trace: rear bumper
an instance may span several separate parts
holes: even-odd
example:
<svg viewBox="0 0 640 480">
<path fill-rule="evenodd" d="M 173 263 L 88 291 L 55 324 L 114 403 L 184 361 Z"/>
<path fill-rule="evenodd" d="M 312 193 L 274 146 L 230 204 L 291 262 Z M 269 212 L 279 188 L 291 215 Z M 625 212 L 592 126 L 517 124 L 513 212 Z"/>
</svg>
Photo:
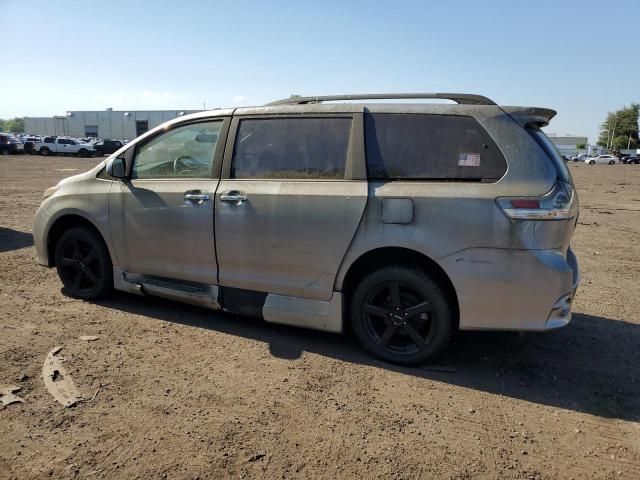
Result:
<svg viewBox="0 0 640 480">
<path fill-rule="evenodd" d="M 446 257 L 439 262 L 449 275 L 456 290 L 459 303 L 461 330 L 498 330 L 543 331 L 565 327 L 571 320 L 571 307 L 580 278 L 578 263 L 574 253 L 569 249 L 566 256 L 555 250 L 524 250 L 473 248 Z"/>
<path fill-rule="evenodd" d="M 553 306 L 546 322 L 544 330 L 552 330 L 565 327 L 569 324 L 572 318 L 572 306 L 580 279 L 579 265 L 578 265 L 576 256 L 570 248 L 567 254 L 567 262 L 573 271 L 573 280 L 571 293 L 562 296 Z"/>
</svg>

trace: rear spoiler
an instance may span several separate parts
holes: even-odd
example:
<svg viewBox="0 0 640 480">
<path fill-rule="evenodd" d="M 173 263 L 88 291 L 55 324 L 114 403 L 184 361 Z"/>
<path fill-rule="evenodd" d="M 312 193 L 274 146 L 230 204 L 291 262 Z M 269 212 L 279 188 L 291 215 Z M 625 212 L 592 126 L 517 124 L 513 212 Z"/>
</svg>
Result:
<svg viewBox="0 0 640 480">
<path fill-rule="evenodd" d="M 548 125 L 551 120 L 558 113 L 554 110 L 545 108 L 529 107 L 507 106 L 502 106 L 501 109 L 520 125 L 524 127 L 544 127 Z"/>
</svg>

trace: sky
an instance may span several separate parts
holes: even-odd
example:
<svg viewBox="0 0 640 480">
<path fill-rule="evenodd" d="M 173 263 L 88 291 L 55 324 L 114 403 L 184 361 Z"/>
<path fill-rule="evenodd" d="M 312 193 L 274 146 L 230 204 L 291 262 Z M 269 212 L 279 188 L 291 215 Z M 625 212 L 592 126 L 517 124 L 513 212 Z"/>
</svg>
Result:
<svg viewBox="0 0 640 480">
<path fill-rule="evenodd" d="M 119 1 L 42 1 L 0 0 L 0 37 L 4 53 L 0 76 L 0 117 L 64 115 L 67 110 L 96 110 L 195 109 L 262 104 L 294 94 L 307 95 L 388 92 L 459 92 L 483 94 L 500 104 L 548 107 L 559 111 L 546 132 L 586 135 L 594 143 L 606 113 L 640 100 L 640 69 L 637 28 L 630 28 L 629 18 L 638 18 L 639 0 L 584 1 L 489 1 L 404 1 L 350 0 L 294 1 Z"/>
</svg>

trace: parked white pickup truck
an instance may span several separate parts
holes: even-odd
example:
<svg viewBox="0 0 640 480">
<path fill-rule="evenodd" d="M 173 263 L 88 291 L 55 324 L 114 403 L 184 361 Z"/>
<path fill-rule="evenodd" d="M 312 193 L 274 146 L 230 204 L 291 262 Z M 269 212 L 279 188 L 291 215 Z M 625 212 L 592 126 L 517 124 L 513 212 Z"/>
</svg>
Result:
<svg viewBox="0 0 640 480">
<path fill-rule="evenodd" d="M 42 142 L 37 142 L 34 146 L 34 153 L 38 153 L 44 156 L 55 154 L 68 155 L 76 155 L 85 157 L 95 155 L 96 151 L 93 145 L 87 143 L 83 143 L 70 138 L 56 137 L 45 137 Z"/>
</svg>

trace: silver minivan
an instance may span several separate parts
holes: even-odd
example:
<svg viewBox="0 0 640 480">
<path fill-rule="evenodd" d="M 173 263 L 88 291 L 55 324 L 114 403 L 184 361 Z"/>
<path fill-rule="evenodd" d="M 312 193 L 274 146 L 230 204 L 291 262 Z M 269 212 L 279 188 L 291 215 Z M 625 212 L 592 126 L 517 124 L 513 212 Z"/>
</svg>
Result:
<svg viewBox="0 0 640 480">
<path fill-rule="evenodd" d="M 336 332 L 350 328 L 366 350 L 390 362 L 415 365 L 441 353 L 457 330 L 499 330 L 546 331 L 568 325 L 579 276 L 578 264 L 569 244 L 578 218 L 578 200 L 569 171 L 554 146 L 541 130 L 556 113 L 542 108 L 499 106 L 484 96 L 464 94 L 393 94 L 297 97 L 259 107 L 211 110 L 179 117 L 140 136 L 86 173 L 67 178 L 48 190 L 34 220 L 34 236 L 39 264 L 56 268 L 67 293 L 83 299 L 98 299 L 114 289 L 138 295 L 158 296 L 214 309 L 261 317 L 266 321 Z M 403 99 L 448 99 L 449 103 L 398 103 Z"/>
</svg>

